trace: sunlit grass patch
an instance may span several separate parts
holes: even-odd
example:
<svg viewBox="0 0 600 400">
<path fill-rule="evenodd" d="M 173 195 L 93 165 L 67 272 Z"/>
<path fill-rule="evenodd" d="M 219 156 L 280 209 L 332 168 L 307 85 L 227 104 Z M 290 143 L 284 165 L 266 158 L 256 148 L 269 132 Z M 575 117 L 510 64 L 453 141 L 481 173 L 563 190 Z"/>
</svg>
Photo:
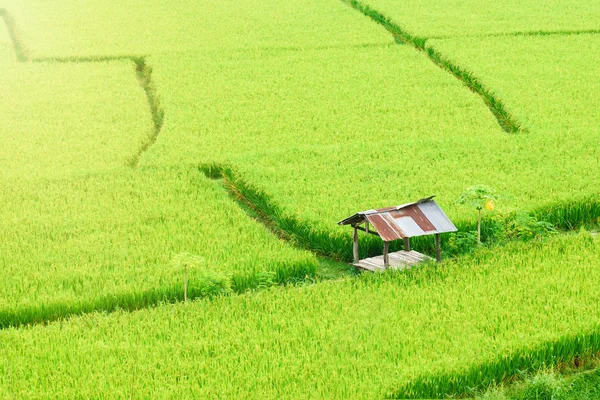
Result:
<svg viewBox="0 0 600 400">
<path fill-rule="evenodd" d="M 359 278 L 289 289 L 268 290 L 240 296 L 226 296 L 207 301 L 167 306 L 131 313 L 90 315 L 44 326 L 0 331 L 0 339 L 5 345 L 5 363 L 1 364 L 0 385 L 2 395 L 35 396 L 42 387 L 46 395 L 77 397 L 136 393 L 140 397 L 205 397 L 215 395 L 231 398 L 249 397 L 276 398 L 377 398 L 392 393 L 400 397 L 430 398 L 463 391 L 499 380 L 532 366 L 549 365 L 600 347 L 597 280 L 600 242 L 584 233 L 478 251 L 472 256 L 440 265 L 431 265 L 398 273 L 367 275 Z M 14 384 L 8 384 L 8 368 Z"/>
</svg>

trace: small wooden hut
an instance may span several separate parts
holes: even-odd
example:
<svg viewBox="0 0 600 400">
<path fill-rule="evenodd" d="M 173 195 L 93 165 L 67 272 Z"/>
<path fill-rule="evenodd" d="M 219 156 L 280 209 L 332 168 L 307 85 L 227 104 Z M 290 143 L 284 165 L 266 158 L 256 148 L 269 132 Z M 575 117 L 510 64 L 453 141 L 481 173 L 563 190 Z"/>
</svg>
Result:
<svg viewBox="0 0 600 400">
<path fill-rule="evenodd" d="M 440 233 L 458 231 L 454 225 L 431 196 L 414 202 L 398 206 L 359 212 L 339 222 L 338 225 L 350 225 L 354 227 L 353 244 L 354 265 L 360 268 L 372 271 L 381 271 L 390 268 L 405 268 L 432 258 L 415 251 L 411 251 L 410 244 L 411 237 L 435 234 L 436 250 L 436 260 L 441 262 L 440 245 Z M 384 243 L 382 256 L 373 257 L 360 260 L 358 250 L 358 233 L 359 229 L 367 234 L 378 235 Z M 389 253 L 389 241 L 404 240 L 404 250 L 396 252 Z"/>
</svg>

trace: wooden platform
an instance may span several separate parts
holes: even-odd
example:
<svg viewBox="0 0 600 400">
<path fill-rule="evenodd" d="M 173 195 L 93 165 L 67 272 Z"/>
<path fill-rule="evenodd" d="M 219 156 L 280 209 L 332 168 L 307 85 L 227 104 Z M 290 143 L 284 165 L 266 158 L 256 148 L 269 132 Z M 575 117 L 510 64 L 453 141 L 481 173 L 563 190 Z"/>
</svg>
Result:
<svg viewBox="0 0 600 400">
<path fill-rule="evenodd" d="M 399 251 L 395 252 L 389 253 L 389 269 L 399 269 L 408 268 L 419 263 L 434 259 L 430 257 L 415 251 Z M 383 256 L 377 256 L 361 260 L 353 265 L 359 268 L 375 272 L 385 271 Z"/>
</svg>

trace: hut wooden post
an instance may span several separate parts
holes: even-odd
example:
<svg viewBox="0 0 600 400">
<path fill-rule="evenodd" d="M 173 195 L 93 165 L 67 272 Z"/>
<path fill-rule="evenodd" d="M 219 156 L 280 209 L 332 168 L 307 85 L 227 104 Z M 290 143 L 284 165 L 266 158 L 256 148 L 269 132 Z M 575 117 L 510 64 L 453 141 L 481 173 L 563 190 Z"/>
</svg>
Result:
<svg viewBox="0 0 600 400">
<path fill-rule="evenodd" d="M 368 235 L 370 233 L 369 231 L 369 227 L 370 225 L 368 220 L 366 220 L 365 223 L 365 231 Z"/>
<path fill-rule="evenodd" d="M 406 237 L 402 240 L 404 240 L 404 250 L 408 252 L 411 251 L 410 246 L 410 238 Z"/>
<path fill-rule="evenodd" d="M 438 233 L 435 234 L 436 250 L 436 258 L 437 262 L 441 262 L 441 258 L 440 239 L 440 234 Z"/>
<path fill-rule="evenodd" d="M 353 253 L 354 263 L 358 263 L 359 261 L 358 242 L 358 230 L 357 225 L 354 225 L 353 244 Z"/>
<path fill-rule="evenodd" d="M 389 249 L 389 242 L 385 241 L 384 242 L 384 251 L 383 255 L 384 263 L 384 268 L 387 269 L 388 269 L 389 265 L 389 253 L 388 255 Z"/>
</svg>

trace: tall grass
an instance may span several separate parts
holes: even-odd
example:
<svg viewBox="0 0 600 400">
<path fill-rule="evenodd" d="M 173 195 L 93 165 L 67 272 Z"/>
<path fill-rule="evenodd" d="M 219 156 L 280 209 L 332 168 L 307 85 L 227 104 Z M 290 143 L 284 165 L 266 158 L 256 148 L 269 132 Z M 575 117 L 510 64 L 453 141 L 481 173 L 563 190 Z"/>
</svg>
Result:
<svg viewBox="0 0 600 400">
<path fill-rule="evenodd" d="M 481 97 L 496 119 L 503 130 L 509 133 L 517 133 L 525 130 L 517 120 L 509 113 L 501 100 L 489 89 L 484 86 L 479 79 L 470 72 L 463 68 L 453 63 L 432 47 L 426 45 L 427 39 L 422 37 L 415 36 L 407 32 L 389 18 L 367 5 L 355 0 L 346 0 L 344 1 L 382 26 L 391 33 L 397 41 L 411 45 L 416 49 L 425 52 L 432 62 L 453 75 L 472 91 Z"/>
<path fill-rule="evenodd" d="M 0 363 L 0 395 L 22 397 L 50 396 L 59 397 L 81 397 L 118 395 L 131 389 L 131 350 L 134 345 L 137 353 L 136 395 L 143 397 L 210 397 L 214 395 L 230 398 L 256 397 L 267 398 L 378 398 L 387 396 L 429 398 L 457 394 L 503 380 L 525 369 L 549 366 L 576 356 L 583 357 L 600 347 L 597 304 L 600 299 L 598 290 L 600 242 L 589 235 L 580 233 L 486 249 L 442 265 L 434 264 L 399 273 L 365 275 L 357 278 L 293 288 L 278 288 L 241 295 L 147 309 L 132 313 L 93 314 L 32 328 L 0 330 L 0 339 L 5 345 L 15 388 L 8 385 L 5 363 Z"/>
<path fill-rule="evenodd" d="M 78 313 L 119 308 L 132 310 L 163 302 L 175 302 L 183 299 L 184 270 L 172 263 L 181 253 L 190 253 L 202 258 L 205 262 L 188 271 L 190 286 L 188 294 L 191 298 L 202 297 L 206 273 L 216 273 L 229 283 L 232 291 L 237 293 L 270 285 L 289 283 L 316 275 L 317 261 L 313 255 L 298 250 L 281 241 L 241 211 L 224 190 L 205 178 L 194 168 L 141 168 L 134 170 L 125 167 L 119 171 L 77 179 L 50 181 L 17 182 L 0 193 L 5 216 L 0 223 L 3 231 L 10 240 L 0 241 L 0 259 L 3 295 L 0 301 L 0 327 L 48 321 Z"/>
</svg>

